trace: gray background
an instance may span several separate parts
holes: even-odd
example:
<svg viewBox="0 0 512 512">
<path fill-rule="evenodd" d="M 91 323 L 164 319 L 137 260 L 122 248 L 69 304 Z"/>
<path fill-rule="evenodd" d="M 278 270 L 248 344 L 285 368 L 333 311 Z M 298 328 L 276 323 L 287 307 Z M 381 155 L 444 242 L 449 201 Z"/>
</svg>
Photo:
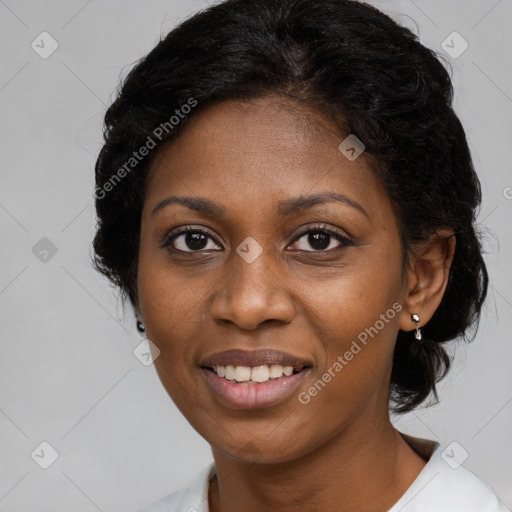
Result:
<svg viewBox="0 0 512 512">
<path fill-rule="evenodd" d="M 58 1 L 0 0 L 0 104 L 2 121 L 0 125 L 0 221 L 1 225 L 0 308 L 1 357 L 0 362 L 0 512 L 133 511 L 184 485 L 212 460 L 208 444 L 186 423 L 161 386 L 153 366 L 144 366 L 132 353 L 140 341 L 130 309 L 124 312 L 112 289 L 90 266 L 91 241 L 94 233 L 93 166 L 101 144 L 101 123 L 106 105 L 113 99 L 120 72 L 124 73 L 182 18 L 208 4 L 204 1 L 151 0 L 147 1 Z M 459 343 L 454 367 L 440 388 L 441 403 L 430 409 L 420 409 L 396 421 L 402 431 L 447 443 L 457 441 L 470 455 L 463 464 L 489 483 L 510 508 L 512 504 L 512 380 L 511 363 L 512 273 L 512 177 L 509 154 L 512 131 L 512 76 L 510 64 L 512 4 L 511 0 L 447 1 L 396 0 L 373 3 L 420 35 L 422 43 L 442 52 L 441 43 L 451 32 L 458 31 L 470 46 L 459 58 L 451 58 L 456 95 L 455 108 L 465 126 L 485 198 L 479 219 L 483 223 L 491 281 L 490 293 L 477 339 L 470 345 Z M 51 444 L 60 455 L 48 469 L 42 469 L 30 456 L 43 440 Z M 42 31 L 48 31 L 60 46 L 48 59 L 41 58 L 30 45 Z M 43 237 L 49 238 L 58 251 L 44 255 L 46 240 L 35 255 L 32 248 Z"/>
</svg>

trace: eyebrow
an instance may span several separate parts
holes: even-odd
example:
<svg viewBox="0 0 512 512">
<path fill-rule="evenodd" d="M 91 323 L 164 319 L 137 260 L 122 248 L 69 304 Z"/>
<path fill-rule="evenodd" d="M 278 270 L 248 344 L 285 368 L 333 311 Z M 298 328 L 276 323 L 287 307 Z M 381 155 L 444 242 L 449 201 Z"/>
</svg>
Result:
<svg viewBox="0 0 512 512">
<path fill-rule="evenodd" d="M 352 207 L 358 210 L 368 218 L 369 216 L 365 209 L 358 203 L 344 195 L 328 191 L 306 196 L 302 195 L 296 198 L 292 198 L 278 202 L 278 211 L 281 217 L 285 217 L 293 213 L 299 213 L 316 205 L 336 201 Z"/>
<path fill-rule="evenodd" d="M 285 217 L 295 213 L 299 213 L 312 207 L 321 204 L 336 201 L 352 207 L 358 210 L 368 218 L 369 216 L 365 209 L 359 204 L 345 195 L 327 191 L 306 196 L 302 195 L 297 197 L 279 201 L 277 207 L 277 212 L 281 217 Z M 156 204 L 151 213 L 151 217 L 155 216 L 159 211 L 172 204 L 179 204 L 211 218 L 222 218 L 226 216 L 227 209 L 220 204 L 209 199 L 201 197 L 183 196 L 179 196 L 171 195 Z"/>
</svg>

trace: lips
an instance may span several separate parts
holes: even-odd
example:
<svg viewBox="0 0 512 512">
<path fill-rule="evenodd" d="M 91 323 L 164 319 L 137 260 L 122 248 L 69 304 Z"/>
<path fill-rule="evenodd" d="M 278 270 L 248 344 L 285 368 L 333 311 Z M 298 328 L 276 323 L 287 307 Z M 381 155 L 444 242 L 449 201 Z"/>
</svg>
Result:
<svg viewBox="0 0 512 512">
<path fill-rule="evenodd" d="M 217 366 L 243 366 L 250 367 L 280 365 L 284 367 L 291 366 L 296 372 L 313 366 L 312 362 L 305 358 L 284 352 L 272 349 L 263 349 L 250 351 L 239 349 L 230 350 L 216 353 L 203 359 L 200 364 L 201 367 L 213 369 Z"/>
<path fill-rule="evenodd" d="M 274 406 L 292 398 L 313 367 L 313 362 L 305 358 L 299 356 L 273 349 L 263 349 L 250 351 L 239 349 L 233 349 L 208 355 L 200 363 L 204 381 L 215 399 L 225 406 L 236 409 L 256 409 Z"/>
</svg>

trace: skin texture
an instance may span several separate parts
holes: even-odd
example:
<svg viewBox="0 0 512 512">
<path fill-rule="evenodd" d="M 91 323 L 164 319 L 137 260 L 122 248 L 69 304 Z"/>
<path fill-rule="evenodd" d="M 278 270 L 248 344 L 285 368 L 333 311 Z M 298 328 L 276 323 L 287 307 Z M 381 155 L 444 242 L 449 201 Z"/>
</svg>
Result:
<svg viewBox="0 0 512 512">
<path fill-rule="evenodd" d="M 317 112 L 291 100 L 270 96 L 246 102 L 228 101 L 208 107 L 193 118 L 178 139 L 160 149 L 150 166 L 142 216 L 138 273 L 139 313 L 146 326 L 146 335 L 162 352 L 154 363 L 164 387 L 191 425 L 211 444 L 217 473 L 210 487 L 209 504 L 211 512 L 280 510 L 285 511 L 386 511 L 398 500 L 426 464 L 411 448 L 389 422 L 388 397 L 393 348 L 398 330 L 413 331 L 412 313 L 420 314 L 420 325 L 426 324 L 440 303 L 447 281 L 456 239 L 438 237 L 418 247 L 409 267 L 403 264 L 398 225 L 389 197 L 371 170 L 367 153 L 350 162 L 337 148 L 344 136 Z M 350 346 L 360 333 L 378 320 L 396 302 L 403 307 L 308 404 L 301 404 L 295 395 L 276 406 L 247 411 L 226 407 L 207 387 L 199 361 L 214 353 L 232 348 L 252 349 L 275 348 L 310 360 L 313 365 L 299 391 L 307 390 Z M 325 191 L 341 193 L 357 203 L 367 212 L 340 202 L 328 202 L 281 218 L 276 210 L 277 201 Z M 170 195 L 204 197 L 224 205 L 226 217 L 209 217 L 174 203 L 151 215 L 156 204 Z M 188 247 L 183 234 L 165 249 L 160 246 L 167 233 L 189 225 L 218 237 L 220 244 L 208 236 L 200 251 Z M 310 244 L 304 231 L 322 224 L 353 241 L 346 245 L 331 237 L 322 251 Z M 250 265 L 235 252 L 238 244 L 252 236 L 264 250 Z"/>
</svg>

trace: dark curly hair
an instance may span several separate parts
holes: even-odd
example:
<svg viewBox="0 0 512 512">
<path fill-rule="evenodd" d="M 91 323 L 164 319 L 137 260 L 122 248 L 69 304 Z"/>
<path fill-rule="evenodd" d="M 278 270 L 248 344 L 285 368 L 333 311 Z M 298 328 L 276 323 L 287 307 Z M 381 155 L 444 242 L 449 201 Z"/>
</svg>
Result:
<svg viewBox="0 0 512 512">
<path fill-rule="evenodd" d="M 447 374 L 451 361 L 442 343 L 460 336 L 469 341 L 475 334 L 488 285 L 488 276 L 474 222 L 481 199 L 480 183 L 475 172 L 463 127 L 452 108 L 453 88 L 449 74 L 436 53 L 422 45 L 415 34 L 375 8 L 356 0 L 229 0 L 202 11 L 181 23 L 156 45 L 154 49 L 134 66 L 119 87 L 117 97 L 104 115 L 104 143 L 96 163 L 96 191 L 97 231 L 93 242 L 95 268 L 110 279 L 135 306 L 137 299 L 137 264 L 146 169 L 157 151 L 141 151 L 174 139 L 205 106 L 227 99 L 250 99 L 275 94 L 310 105 L 332 120 L 343 133 L 353 133 L 360 139 L 375 162 L 374 171 L 391 197 L 400 226 L 405 265 L 412 246 L 446 227 L 456 235 L 456 247 L 444 298 L 429 323 L 422 328 L 423 342 L 411 342 L 411 332 L 398 332 L 391 378 L 390 409 L 398 413 L 408 412 L 425 400 L 431 392 L 436 396 L 436 383 Z"/>
</svg>

